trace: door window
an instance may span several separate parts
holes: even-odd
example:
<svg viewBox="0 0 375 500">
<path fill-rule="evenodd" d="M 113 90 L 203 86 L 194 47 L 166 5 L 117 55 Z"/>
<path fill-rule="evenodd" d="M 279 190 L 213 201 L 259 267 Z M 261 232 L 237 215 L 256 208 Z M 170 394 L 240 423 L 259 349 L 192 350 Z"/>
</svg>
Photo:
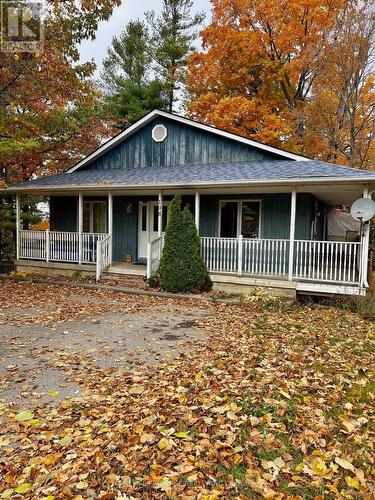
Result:
<svg viewBox="0 0 375 500">
<path fill-rule="evenodd" d="M 259 212 L 260 202 L 242 202 L 241 225 L 241 233 L 244 238 L 259 238 L 259 220 L 260 210 Z"/>
<path fill-rule="evenodd" d="M 142 205 L 142 213 L 141 215 L 142 219 L 141 221 L 142 231 L 146 231 L 147 229 L 147 205 Z"/>
</svg>

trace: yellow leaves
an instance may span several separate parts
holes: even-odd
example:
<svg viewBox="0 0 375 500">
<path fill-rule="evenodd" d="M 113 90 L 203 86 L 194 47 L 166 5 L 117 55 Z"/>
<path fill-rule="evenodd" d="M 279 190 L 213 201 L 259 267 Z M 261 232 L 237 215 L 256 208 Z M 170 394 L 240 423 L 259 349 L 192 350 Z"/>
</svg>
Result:
<svg viewBox="0 0 375 500">
<path fill-rule="evenodd" d="M 14 491 L 13 487 L 12 489 L 8 489 L 4 490 L 0 496 L 1 499 L 6 499 L 11 497 Z"/>
<path fill-rule="evenodd" d="M 300 463 L 295 466 L 295 470 L 296 472 L 300 472 L 304 471 L 305 467 L 305 464 L 304 463 Z"/>
<path fill-rule="evenodd" d="M 159 440 L 158 445 L 159 449 L 163 451 L 167 451 L 172 449 L 172 445 L 170 440 L 164 437 Z"/>
<path fill-rule="evenodd" d="M 139 395 L 144 393 L 143 392 L 145 391 L 145 387 L 143 386 L 133 385 L 129 390 L 129 394 Z"/>
<path fill-rule="evenodd" d="M 287 314 L 282 308 L 266 313 L 257 303 L 238 306 L 214 304 L 216 316 L 202 319 L 208 323 L 210 356 L 207 360 L 207 344 L 198 342 L 180 359 L 145 369 L 141 366 L 108 370 L 93 365 L 84 358 L 79 366 L 69 357 L 61 359 L 68 367 L 68 375 L 87 387 L 74 401 L 51 404 L 47 412 L 42 407 L 35 411 L 41 422 L 37 432 L 29 426 L 32 419 L 21 425 L 14 415 L 20 411 L 6 406 L 3 421 L 7 438 L 1 450 L 11 467 L 0 488 L 0 499 L 15 497 L 14 488 L 21 483 L 32 483 L 34 488 L 20 496 L 51 500 L 47 495 L 78 500 L 91 496 L 106 500 L 114 500 L 120 490 L 123 498 L 171 498 L 224 499 L 241 494 L 274 500 L 303 493 L 305 487 L 334 497 L 370 496 L 365 476 L 370 469 L 368 454 L 365 450 L 369 437 L 364 418 L 369 418 L 369 406 L 355 398 L 355 412 L 348 408 L 345 379 L 355 388 L 357 374 L 351 368 L 356 355 L 336 346 L 327 332 L 332 330 L 336 343 L 342 327 L 345 346 L 349 330 L 354 330 L 347 321 L 326 320 L 327 308 L 316 310 L 310 306 L 307 313 L 297 305 Z M 364 338 L 363 325 L 356 317 L 351 320 L 358 331 L 358 338 Z M 355 467 L 362 462 L 364 473 Z"/>
<path fill-rule="evenodd" d="M 50 397 L 54 397 L 58 396 L 59 392 L 60 391 L 52 391 L 48 392 L 48 394 Z"/>
<path fill-rule="evenodd" d="M 171 480 L 167 478 L 163 478 L 161 481 L 157 482 L 155 486 L 159 489 L 163 491 L 168 492 L 171 488 L 172 484 Z"/>
<path fill-rule="evenodd" d="M 335 462 L 341 467 L 347 470 L 349 470 L 353 472 L 355 471 L 355 469 L 351 462 L 348 461 L 339 457 L 335 457 Z"/>
<path fill-rule="evenodd" d="M 345 479 L 346 482 L 348 486 L 355 489 L 359 489 L 360 485 L 358 479 L 355 477 L 346 476 Z"/>
<path fill-rule="evenodd" d="M 86 490 L 88 487 L 88 482 L 86 481 L 81 481 L 79 482 L 74 485 L 76 489 L 81 490 Z"/>
<path fill-rule="evenodd" d="M 30 483 L 22 483 L 14 488 L 14 492 L 21 494 L 27 493 L 32 487 L 32 484 Z"/>
<path fill-rule="evenodd" d="M 47 455 L 44 459 L 44 464 L 49 467 L 53 467 L 60 459 L 61 458 L 61 454 L 59 453 L 54 453 Z"/>
<path fill-rule="evenodd" d="M 270 499 L 274 498 L 276 495 L 276 493 L 261 476 L 259 472 L 255 470 L 248 470 L 245 475 L 245 481 L 256 493 L 261 494 L 263 498 Z"/>
<path fill-rule="evenodd" d="M 319 477 L 325 478 L 329 478 L 330 476 L 330 472 L 326 465 L 325 461 L 322 458 L 318 457 L 313 460 L 310 464 L 310 466 L 314 474 Z"/>
<path fill-rule="evenodd" d="M 34 418 L 34 414 L 33 410 L 26 410 L 17 414 L 15 417 L 18 421 L 23 422 L 32 420 Z"/>
<path fill-rule="evenodd" d="M 176 432 L 175 435 L 176 437 L 185 439 L 189 437 L 189 435 L 185 432 Z"/>
<path fill-rule="evenodd" d="M 72 438 L 69 436 L 65 436 L 58 441 L 58 442 L 61 446 L 65 446 L 69 445 L 72 441 Z"/>
</svg>

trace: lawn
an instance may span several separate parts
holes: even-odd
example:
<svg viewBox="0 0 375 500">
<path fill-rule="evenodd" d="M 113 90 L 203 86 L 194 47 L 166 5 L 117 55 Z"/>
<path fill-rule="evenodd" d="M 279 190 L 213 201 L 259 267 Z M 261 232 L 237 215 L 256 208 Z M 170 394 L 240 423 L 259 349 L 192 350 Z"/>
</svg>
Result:
<svg viewBox="0 0 375 500">
<path fill-rule="evenodd" d="M 100 363 L 101 347 L 94 354 L 85 348 L 72 349 L 66 334 L 67 348 L 49 349 L 49 360 L 64 375 L 66 384 L 75 384 L 81 388 L 79 395 L 61 399 L 48 403 L 42 398 L 27 406 L 15 405 L 3 398 L 1 410 L 0 498 L 73 499 L 184 498 L 213 500 L 217 498 L 370 498 L 374 495 L 374 326 L 357 314 L 327 306 L 288 304 L 255 296 L 245 303 L 236 305 L 140 297 L 49 285 L 8 282 L 0 283 L 0 334 L 10 328 L 30 328 L 35 335 L 43 327 L 49 336 L 60 335 L 78 321 L 94 323 L 97 336 L 108 315 L 115 314 L 129 318 L 143 318 L 144 351 L 154 344 L 153 315 L 157 312 L 186 320 L 191 312 L 194 319 L 173 353 L 166 344 L 157 357 L 140 358 L 136 364 L 116 353 L 112 363 Z M 123 340 L 133 335 L 128 321 Z M 191 327 L 200 334 L 191 337 Z"/>
</svg>

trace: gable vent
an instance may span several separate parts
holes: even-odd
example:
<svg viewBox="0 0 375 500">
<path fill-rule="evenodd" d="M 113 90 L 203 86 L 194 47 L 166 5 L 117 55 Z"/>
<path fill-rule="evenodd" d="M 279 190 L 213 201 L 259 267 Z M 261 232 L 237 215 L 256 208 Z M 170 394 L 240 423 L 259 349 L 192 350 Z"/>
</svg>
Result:
<svg viewBox="0 0 375 500">
<path fill-rule="evenodd" d="M 167 136 L 167 130 L 165 126 L 160 124 L 154 127 L 152 131 L 152 137 L 155 142 L 162 142 Z"/>
</svg>

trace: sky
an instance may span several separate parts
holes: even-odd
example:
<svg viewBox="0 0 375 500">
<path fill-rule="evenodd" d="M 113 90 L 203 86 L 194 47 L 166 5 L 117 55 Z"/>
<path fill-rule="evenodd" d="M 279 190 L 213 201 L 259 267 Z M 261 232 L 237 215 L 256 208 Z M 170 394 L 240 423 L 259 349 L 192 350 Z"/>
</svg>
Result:
<svg viewBox="0 0 375 500">
<path fill-rule="evenodd" d="M 119 35 L 124 29 L 126 24 L 131 20 L 142 18 L 144 11 L 151 10 L 160 11 L 163 0 L 123 0 L 121 5 L 115 9 L 109 21 L 101 22 L 98 29 L 96 39 L 92 41 L 87 40 L 82 43 L 79 48 L 81 57 L 81 62 L 85 62 L 93 60 L 96 63 L 97 67 L 94 77 L 98 78 L 101 72 L 102 62 L 106 55 L 107 49 L 110 45 L 113 37 Z M 194 4 L 194 11 L 203 11 L 207 13 L 206 25 L 210 17 L 210 0 L 193 0 Z"/>
</svg>

